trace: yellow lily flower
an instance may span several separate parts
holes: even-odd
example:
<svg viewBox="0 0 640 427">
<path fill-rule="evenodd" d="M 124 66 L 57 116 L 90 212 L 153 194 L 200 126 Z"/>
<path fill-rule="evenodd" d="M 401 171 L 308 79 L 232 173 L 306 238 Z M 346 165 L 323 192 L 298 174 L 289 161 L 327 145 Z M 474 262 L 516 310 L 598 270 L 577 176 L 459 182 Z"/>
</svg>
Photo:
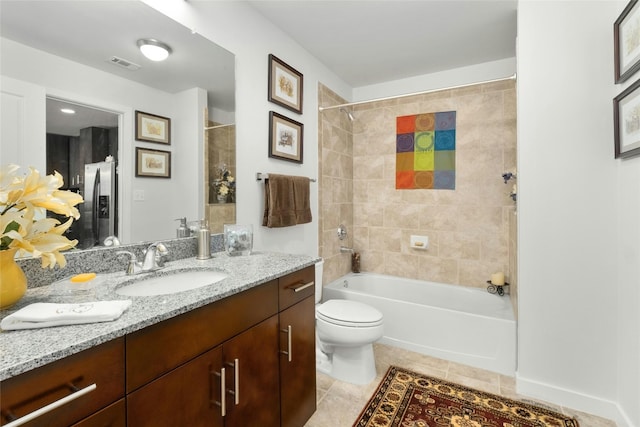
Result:
<svg viewBox="0 0 640 427">
<path fill-rule="evenodd" d="M 81 196 L 72 192 L 58 190 L 64 184 L 62 177 L 58 172 L 42 177 L 36 169 L 30 168 L 30 173 L 23 177 L 17 176 L 18 166 L 14 165 L 7 165 L 0 168 L 0 250 L 16 247 L 22 252 L 29 252 L 35 257 L 42 257 L 42 268 L 48 267 L 52 268 L 57 264 L 65 267 L 66 261 L 60 252 L 75 247 L 79 241 L 70 240 L 63 235 L 75 219 L 79 218 L 80 214 L 75 206 L 83 201 Z M 58 220 L 45 217 L 47 210 L 70 217 L 65 223 L 61 224 Z"/>
</svg>

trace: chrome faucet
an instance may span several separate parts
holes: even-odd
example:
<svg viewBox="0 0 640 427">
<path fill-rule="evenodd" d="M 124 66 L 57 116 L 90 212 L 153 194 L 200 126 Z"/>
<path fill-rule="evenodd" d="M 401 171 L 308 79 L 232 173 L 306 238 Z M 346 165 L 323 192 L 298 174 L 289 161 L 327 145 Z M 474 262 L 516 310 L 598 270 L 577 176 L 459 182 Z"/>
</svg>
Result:
<svg viewBox="0 0 640 427">
<path fill-rule="evenodd" d="M 144 259 L 142 265 L 142 271 L 153 271 L 164 267 L 164 260 L 162 257 L 168 254 L 168 251 L 164 244 L 159 242 L 155 242 L 150 245 L 144 252 Z"/>
<path fill-rule="evenodd" d="M 148 247 L 144 252 L 144 258 L 142 262 L 138 261 L 134 253 L 127 251 L 120 251 L 116 254 L 124 254 L 129 256 L 129 262 L 125 271 L 127 275 L 132 275 L 159 270 L 164 267 L 164 261 L 163 256 L 168 254 L 167 248 L 161 242 L 155 242 Z"/>
</svg>

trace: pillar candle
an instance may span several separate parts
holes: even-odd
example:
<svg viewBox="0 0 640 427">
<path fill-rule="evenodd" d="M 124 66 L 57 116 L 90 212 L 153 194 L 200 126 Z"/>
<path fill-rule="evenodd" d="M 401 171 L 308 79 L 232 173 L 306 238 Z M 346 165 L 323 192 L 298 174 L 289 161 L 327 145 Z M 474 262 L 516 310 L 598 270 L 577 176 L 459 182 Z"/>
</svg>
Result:
<svg viewBox="0 0 640 427">
<path fill-rule="evenodd" d="M 491 275 L 491 284 L 495 285 L 500 286 L 504 285 L 504 273 L 502 272 L 498 272 Z"/>
</svg>

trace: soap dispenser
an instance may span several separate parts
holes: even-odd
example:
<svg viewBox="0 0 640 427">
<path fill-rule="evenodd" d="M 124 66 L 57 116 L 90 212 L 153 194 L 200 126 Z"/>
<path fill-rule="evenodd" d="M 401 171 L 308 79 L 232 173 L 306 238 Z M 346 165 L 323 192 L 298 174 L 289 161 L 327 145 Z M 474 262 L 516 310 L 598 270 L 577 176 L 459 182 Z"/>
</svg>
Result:
<svg viewBox="0 0 640 427">
<path fill-rule="evenodd" d="M 198 251 L 196 258 L 202 260 L 211 258 L 210 235 L 210 231 L 208 228 L 207 221 L 204 219 L 200 221 L 200 227 L 197 233 Z"/>
<path fill-rule="evenodd" d="M 180 221 L 180 224 L 176 231 L 177 238 L 188 237 L 190 237 L 191 233 L 187 225 L 186 217 L 184 217 L 176 219 L 176 221 Z"/>
</svg>

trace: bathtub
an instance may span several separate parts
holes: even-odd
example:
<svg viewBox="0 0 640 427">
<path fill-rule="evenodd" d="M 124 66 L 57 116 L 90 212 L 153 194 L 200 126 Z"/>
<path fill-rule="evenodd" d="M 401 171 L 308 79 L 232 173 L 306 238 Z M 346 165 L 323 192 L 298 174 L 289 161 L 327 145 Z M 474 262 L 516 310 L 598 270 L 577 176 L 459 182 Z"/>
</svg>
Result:
<svg viewBox="0 0 640 427">
<path fill-rule="evenodd" d="M 516 362 L 516 323 L 509 297 L 489 294 L 486 290 L 396 277 L 370 273 L 350 273 L 323 287 L 323 301 L 331 299 L 345 299 L 363 302 L 380 310 L 384 317 L 384 334 L 381 343 L 511 376 L 515 376 Z"/>
</svg>

